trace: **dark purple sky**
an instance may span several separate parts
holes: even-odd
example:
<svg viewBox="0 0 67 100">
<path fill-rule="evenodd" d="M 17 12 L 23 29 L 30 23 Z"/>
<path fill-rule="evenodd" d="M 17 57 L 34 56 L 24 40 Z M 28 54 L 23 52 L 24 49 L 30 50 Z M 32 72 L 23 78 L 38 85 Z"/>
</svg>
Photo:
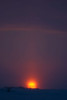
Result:
<svg viewBox="0 0 67 100">
<path fill-rule="evenodd" d="M 24 0 L 20 1 L 16 0 L 11 1 L 7 0 L 8 1 L 3 0 L 5 1 L 0 1 L 0 87 L 5 86 L 25 86 L 26 82 L 31 79 L 36 80 L 38 84 L 38 88 L 41 88 L 46 89 L 44 88 L 51 89 L 59 89 L 59 88 L 63 89 L 67 89 L 67 1 L 65 0 Z"/>
</svg>

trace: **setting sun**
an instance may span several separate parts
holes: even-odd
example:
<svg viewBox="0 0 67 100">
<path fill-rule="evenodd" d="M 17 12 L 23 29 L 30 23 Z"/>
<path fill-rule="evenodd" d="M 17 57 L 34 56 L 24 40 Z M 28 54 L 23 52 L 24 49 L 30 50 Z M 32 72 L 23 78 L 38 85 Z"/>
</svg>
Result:
<svg viewBox="0 0 67 100">
<path fill-rule="evenodd" d="M 37 88 L 36 83 L 36 82 L 31 81 L 29 82 L 28 83 L 28 88 L 34 89 Z"/>
</svg>

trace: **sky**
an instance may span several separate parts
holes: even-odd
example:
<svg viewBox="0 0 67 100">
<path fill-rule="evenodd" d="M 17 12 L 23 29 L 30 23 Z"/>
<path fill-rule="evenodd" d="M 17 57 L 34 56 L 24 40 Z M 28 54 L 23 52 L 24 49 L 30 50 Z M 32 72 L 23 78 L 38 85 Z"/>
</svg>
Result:
<svg viewBox="0 0 67 100">
<path fill-rule="evenodd" d="M 3 0 L 1 1 L 0 2 L 0 87 L 11 86 L 22 86 L 26 87 L 26 82 L 30 80 L 33 80 L 37 82 L 37 88 L 46 89 L 67 89 L 67 1 L 65 0 L 18 0 L 20 1 L 16 0 L 11 1 L 7 0 L 8 1 Z"/>
</svg>

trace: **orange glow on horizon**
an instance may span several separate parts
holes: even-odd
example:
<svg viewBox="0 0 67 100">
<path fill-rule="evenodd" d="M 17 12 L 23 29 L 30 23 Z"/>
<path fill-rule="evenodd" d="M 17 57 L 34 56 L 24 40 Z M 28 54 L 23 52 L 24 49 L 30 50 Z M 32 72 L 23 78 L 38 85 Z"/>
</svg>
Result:
<svg viewBox="0 0 67 100">
<path fill-rule="evenodd" d="M 29 81 L 27 84 L 27 88 L 36 89 L 37 87 L 37 85 L 35 81 Z"/>
</svg>

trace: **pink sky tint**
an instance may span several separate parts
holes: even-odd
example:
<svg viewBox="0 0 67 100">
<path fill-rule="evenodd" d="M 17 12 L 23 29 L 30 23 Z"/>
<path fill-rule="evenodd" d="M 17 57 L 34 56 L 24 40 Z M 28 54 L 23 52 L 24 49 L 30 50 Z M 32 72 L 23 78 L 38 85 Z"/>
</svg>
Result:
<svg viewBox="0 0 67 100">
<path fill-rule="evenodd" d="M 12 31 L 20 31 L 24 32 L 22 31 L 29 32 L 41 32 L 47 34 L 54 34 L 67 35 L 67 31 L 64 31 L 53 29 L 46 28 L 42 27 L 44 28 L 40 27 L 35 26 L 37 27 L 28 27 L 30 26 L 26 27 L 21 27 L 13 26 L 15 27 L 7 26 L 5 27 L 0 27 L 0 31 L 5 31 L 3 32 Z"/>
</svg>

